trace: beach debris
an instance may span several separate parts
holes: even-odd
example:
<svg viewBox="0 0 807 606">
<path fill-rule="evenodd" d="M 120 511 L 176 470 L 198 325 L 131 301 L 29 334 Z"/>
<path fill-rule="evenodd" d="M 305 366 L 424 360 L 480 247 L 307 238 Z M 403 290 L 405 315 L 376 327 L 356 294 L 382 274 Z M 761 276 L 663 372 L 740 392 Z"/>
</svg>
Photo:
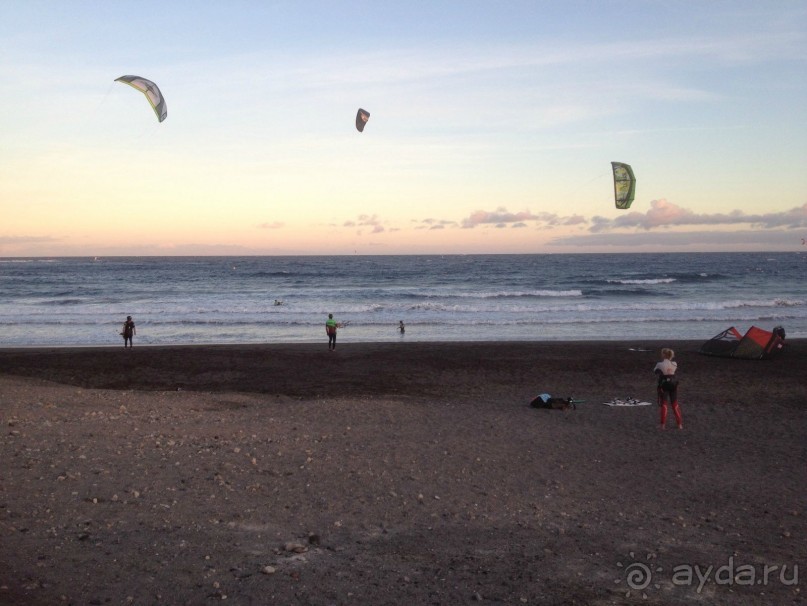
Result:
<svg viewBox="0 0 807 606">
<path fill-rule="evenodd" d="M 296 553 L 303 553 L 308 551 L 308 547 L 300 543 L 292 542 L 286 542 L 283 549 L 287 552 Z"/>
<path fill-rule="evenodd" d="M 269 575 L 275 574 L 276 570 L 277 569 L 273 566 L 269 565 L 265 566 L 261 569 L 262 574 Z"/>
</svg>

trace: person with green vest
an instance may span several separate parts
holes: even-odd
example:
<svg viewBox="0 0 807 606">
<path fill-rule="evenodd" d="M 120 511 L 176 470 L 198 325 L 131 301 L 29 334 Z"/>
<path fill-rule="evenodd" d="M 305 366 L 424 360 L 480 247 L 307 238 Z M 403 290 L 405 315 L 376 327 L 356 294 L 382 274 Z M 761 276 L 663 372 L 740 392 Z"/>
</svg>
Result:
<svg viewBox="0 0 807 606">
<path fill-rule="evenodd" d="M 337 328 L 341 327 L 342 325 L 336 322 L 333 318 L 333 314 L 329 314 L 325 325 L 326 329 L 326 334 L 328 335 L 329 345 L 329 350 L 335 350 L 336 342 Z"/>
</svg>

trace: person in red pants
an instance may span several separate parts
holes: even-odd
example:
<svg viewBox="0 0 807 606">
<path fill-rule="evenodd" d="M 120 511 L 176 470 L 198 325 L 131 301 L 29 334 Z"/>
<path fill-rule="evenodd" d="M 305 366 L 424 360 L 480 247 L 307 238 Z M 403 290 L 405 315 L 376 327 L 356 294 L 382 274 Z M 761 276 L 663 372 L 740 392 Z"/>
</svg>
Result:
<svg viewBox="0 0 807 606">
<path fill-rule="evenodd" d="M 667 402 L 671 404 L 678 428 L 683 429 L 682 416 L 678 400 L 678 381 L 675 375 L 677 368 L 677 363 L 673 361 L 674 355 L 674 351 L 668 348 L 661 349 L 662 361 L 656 364 L 654 368 L 654 372 L 658 378 L 657 387 L 658 401 L 660 409 L 660 429 L 665 429 L 668 411 Z"/>
</svg>

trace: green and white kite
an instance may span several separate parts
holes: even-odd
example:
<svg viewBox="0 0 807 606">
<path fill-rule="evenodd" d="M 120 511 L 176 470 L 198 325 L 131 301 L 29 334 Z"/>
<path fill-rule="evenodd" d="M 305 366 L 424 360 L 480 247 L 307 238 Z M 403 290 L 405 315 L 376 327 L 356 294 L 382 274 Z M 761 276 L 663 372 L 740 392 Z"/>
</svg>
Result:
<svg viewBox="0 0 807 606">
<path fill-rule="evenodd" d="M 613 171 L 615 199 L 615 204 L 617 209 L 629 209 L 634 199 L 636 180 L 632 169 L 630 165 L 619 162 L 611 162 Z"/>
</svg>

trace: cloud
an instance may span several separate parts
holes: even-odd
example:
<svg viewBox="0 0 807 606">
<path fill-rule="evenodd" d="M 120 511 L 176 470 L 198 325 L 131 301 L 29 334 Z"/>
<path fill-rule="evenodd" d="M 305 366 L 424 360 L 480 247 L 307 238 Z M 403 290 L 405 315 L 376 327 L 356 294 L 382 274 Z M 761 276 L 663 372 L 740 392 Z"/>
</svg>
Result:
<svg viewBox="0 0 807 606">
<path fill-rule="evenodd" d="M 500 207 L 495 211 L 488 211 L 478 210 L 462 221 L 463 228 L 473 228 L 480 225 L 492 224 L 498 226 L 507 223 L 514 223 L 537 218 L 528 211 L 516 213 L 510 213 L 504 207 Z"/>
<path fill-rule="evenodd" d="M 547 242 L 551 246 L 566 246 L 603 248 L 610 247 L 624 249 L 638 247 L 659 249 L 667 249 L 671 247 L 688 248 L 699 250 L 712 249 L 723 249 L 740 250 L 745 249 L 790 250 L 799 245 L 800 239 L 791 232 L 782 230 L 769 230 L 759 231 L 743 230 L 741 231 L 717 231 L 675 232 L 603 233 L 577 235 L 557 238 Z"/>
<path fill-rule="evenodd" d="M 593 233 L 630 228 L 649 230 L 656 228 L 667 228 L 675 226 L 691 226 L 750 225 L 763 229 L 786 228 L 790 229 L 807 227 L 807 203 L 800 207 L 796 207 L 787 211 L 761 214 L 747 214 L 742 211 L 736 210 L 729 213 L 696 213 L 663 199 L 650 201 L 651 208 L 644 213 L 634 211 L 612 219 L 596 216 L 592 218 L 589 230 Z"/>
<path fill-rule="evenodd" d="M 211 244 L 203 243 L 175 244 L 119 245 L 98 245 L 58 244 L 65 241 L 54 238 L 29 238 L 24 244 L 32 243 L 38 246 L 27 248 L 21 247 L 13 252 L 18 256 L 163 256 L 235 256 L 261 254 L 294 254 L 294 251 L 277 248 L 270 249 L 249 247 L 238 244 Z M 4 242 L 7 238 L 0 237 L 0 251 L 11 253 L 11 250 L 3 251 Z"/>
<path fill-rule="evenodd" d="M 441 220 L 430 218 L 429 218 L 418 221 L 413 221 L 418 225 L 414 226 L 416 230 L 440 230 L 445 229 L 448 227 L 457 227 L 458 225 L 457 221 L 447 220 Z"/>
<path fill-rule="evenodd" d="M 56 238 L 48 236 L 4 236 L 0 235 L 0 254 L 11 256 L 27 256 L 31 250 L 36 250 L 44 246 L 46 249 L 49 245 L 53 245 L 65 241 L 61 238 Z"/>
<path fill-rule="evenodd" d="M 461 222 L 462 227 L 468 229 L 483 225 L 492 225 L 499 228 L 509 225 L 522 226 L 529 222 L 537 222 L 541 227 L 548 228 L 564 225 L 577 225 L 588 221 L 580 215 L 560 216 L 554 213 L 543 212 L 536 214 L 526 211 L 515 213 L 508 212 L 505 208 L 501 207 L 494 211 L 477 210 Z"/>
<path fill-rule="evenodd" d="M 139 250 L 138 255 L 151 255 L 155 254 L 159 255 L 202 256 L 213 255 L 220 256 L 249 254 L 256 249 L 238 244 L 221 244 L 187 243 L 189 244 L 165 245 L 148 245 L 140 247 L 132 247 L 133 250 Z M 104 254 L 115 254 L 111 252 Z M 108 250 L 115 250 L 115 247 Z"/>
<path fill-rule="evenodd" d="M 427 79 L 443 79 L 471 74 L 483 74 L 507 72 L 524 73 L 530 70 L 585 65 L 605 65 L 673 60 L 704 63 L 757 63 L 766 59 L 791 56 L 804 46 L 805 36 L 797 27 L 768 32 L 699 36 L 683 36 L 602 42 L 587 42 L 579 40 L 517 43 L 493 43 L 481 44 L 476 40 L 466 43 L 401 46 L 379 49 L 372 53 L 350 49 L 327 54 L 280 51 L 268 57 L 265 52 L 250 52 L 198 59 L 174 64 L 174 69 L 182 73 L 193 71 L 215 71 L 229 74 L 228 78 L 219 82 L 204 82 L 208 86 L 219 86 L 227 93 L 233 81 L 251 82 L 259 86 L 300 86 L 301 81 L 309 88 L 337 83 L 347 86 L 366 83 L 391 84 L 409 81 L 421 82 Z M 273 64 L 270 75 L 256 78 L 255 66 L 266 66 L 267 59 Z"/>
<path fill-rule="evenodd" d="M 476 228 L 553 230 L 561 228 L 573 228 L 588 229 L 588 234 L 560 237 L 551 241 L 550 245 L 561 246 L 573 245 L 590 246 L 655 246 L 662 243 L 678 246 L 693 244 L 715 245 L 730 242 L 740 245 L 760 241 L 760 235 L 747 240 L 744 236 L 736 237 L 731 234 L 756 233 L 748 231 L 704 231 L 698 228 L 734 228 L 742 226 L 775 233 L 770 237 L 761 238 L 772 245 L 782 246 L 788 230 L 807 227 L 807 204 L 786 211 L 752 214 L 737 210 L 726 213 L 698 213 L 662 199 L 652 201 L 647 211 L 622 213 L 613 218 L 598 216 L 588 218 L 578 214 L 566 215 L 546 212 L 534 213 L 528 210 L 512 212 L 503 207 L 492 210 L 477 210 L 459 221 L 430 218 L 410 221 L 414 230 L 472 229 Z M 357 219 L 345 221 L 343 227 L 359 228 L 357 233 L 362 234 L 364 228 L 375 234 L 398 230 L 399 228 L 388 229 L 378 215 L 362 214 Z M 675 228 L 696 228 L 686 232 Z"/>
<path fill-rule="evenodd" d="M 376 214 L 371 215 L 363 214 L 358 216 L 357 220 L 347 220 L 341 225 L 344 227 L 370 227 L 371 229 L 370 233 L 376 234 L 385 232 L 386 229 L 381 221 Z M 363 230 L 359 229 L 358 233 L 361 234 Z"/>
<path fill-rule="evenodd" d="M 48 243 L 61 241 L 61 239 L 48 236 L 0 236 L 0 245 L 15 245 L 37 243 Z"/>
<path fill-rule="evenodd" d="M 358 217 L 358 226 L 369 226 L 376 227 L 380 225 L 380 221 L 376 214 L 370 215 L 363 214 Z"/>
<path fill-rule="evenodd" d="M 264 229 L 279 229 L 285 226 L 283 222 L 275 221 L 276 222 L 268 223 L 268 222 L 258 225 L 259 228 Z"/>
</svg>

